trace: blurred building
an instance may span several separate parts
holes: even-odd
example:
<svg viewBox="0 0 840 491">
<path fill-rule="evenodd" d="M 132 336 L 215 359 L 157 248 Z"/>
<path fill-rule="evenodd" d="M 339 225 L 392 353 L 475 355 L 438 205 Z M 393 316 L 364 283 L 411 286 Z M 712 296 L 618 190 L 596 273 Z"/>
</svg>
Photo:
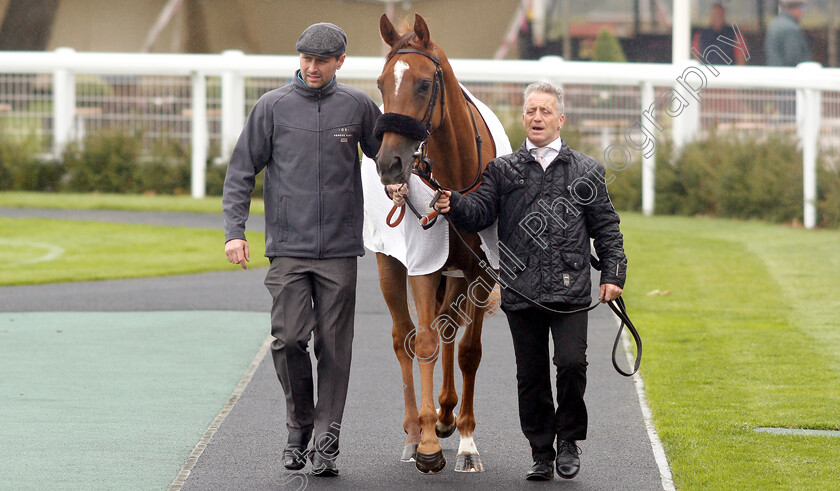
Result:
<svg viewBox="0 0 840 491">
<path fill-rule="evenodd" d="M 40 42 L 24 48 L 49 50 L 65 46 L 81 51 L 130 52 L 172 52 L 217 53 L 230 49 L 237 49 L 249 54 L 296 54 L 294 47 L 299 34 L 312 23 L 324 21 L 335 23 L 345 30 L 349 38 L 348 51 L 350 55 L 377 56 L 382 54 L 384 45 L 379 34 L 379 17 L 387 11 L 397 27 L 404 17 L 413 24 L 414 12 L 421 13 L 428 23 L 433 37 L 452 58 L 491 58 L 500 44 L 520 1 L 516 0 L 263 0 L 51 0 L 0 0 L 0 18 L 5 19 L 12 13 L 17 19 L 0 34 L 0 49 L 20 49 L 15 43 L 27 36 L 38 37 L 34 24 L 28 24 L 33 16 L 49 17 L 51 9 L 53 16 L 46 32 L 40 32 Z M 32 9 L 32 4 L 39 4 L 39 9 Z M 16 28 L 19 32 L 7 35 Z"/>
<path fill-rule="evenodd" d="M 709 26 L 711 7 L 719 2 L 726 8 L 728 23 L 736 22 L 750 49 L 749 65 L 764 65 L 763 39 L 767 24 L 777 15 L 779 0 L 590 0 L 586 2 L 577 2 L 570 0 L 531 0 L 529 14 L 519 38 L 521 58 L 537 58 L 547 55 L 560 55 L 573 60 L 590 60 L 595 40 L 602 29 L 607 29 L 619 39 L 629 62 L 671 62 L 672 37 L 671 36 L 673 5 L 675 1 L 690 1 L 693 30 Z M 811 45 L 812 59 L 826 66 L 838 66 L 840 59 L 838 52 L 838 30 L 840 26 L 840 0 L 809 0 L 801 24 Z M 569 39 L 565 48 L 564 39 L 567 35 Z"/>
</svg>

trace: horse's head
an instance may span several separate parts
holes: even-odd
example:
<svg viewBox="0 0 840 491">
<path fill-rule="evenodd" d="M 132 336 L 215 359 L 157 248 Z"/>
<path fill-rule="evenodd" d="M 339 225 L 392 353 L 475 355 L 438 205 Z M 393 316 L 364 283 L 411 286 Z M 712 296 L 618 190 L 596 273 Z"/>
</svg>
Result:
<svg viewBox="0 0 840 491">
<path fill-rule="evenodd" d="M 384 113 L 377 125 L 377 132 L 382 133 L 382 145 L 376 159 L 378 171 L 383 184 L 406 183 L 410 177 L 415 152 L 443 118 L 443 76 L 435 45 L 431 40 L 427 24 L 420 15 L 416 15 L 413 30 L 400 35 L 387 16 L 383 15 L 380 20 L 380 31 L 383 39 L 391 48 L 382 72 L 377 81 L 384 102 Z"/>
</svg>

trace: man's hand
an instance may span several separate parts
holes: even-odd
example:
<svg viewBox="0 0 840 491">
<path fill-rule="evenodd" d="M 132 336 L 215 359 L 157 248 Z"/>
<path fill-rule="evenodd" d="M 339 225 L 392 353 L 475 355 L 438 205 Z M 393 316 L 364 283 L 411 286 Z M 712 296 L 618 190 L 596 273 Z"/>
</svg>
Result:
<svg viewBox="0 0 840 491">
<path fill-rule="evenodd" d="M 437 211 L 442 214 L 448 213 L 450 210 L 450 199 L 452 192 L 448 190 L 442 190 L 441 195 L 436 202 L 434 206 Z"/>
<path fill-rule="evenodd" d="M 600 285 L 599 302 L 606 303 L 612 300 L 614 300 L 621 296 L 623 289 L 613 284 L 605 283 Z"/>
<path fill-rule="evenodd" d="M 246 262 L 250 262 L 250 253 L 247 241 L 242 239 L 232 239 L 225 244 L 225 253 L 229 262 L 241 265 L 242 269 L 247 269 Z"/>
<path fill-rule="evenodd" d="M 386 191 L 389 197 L 393 200 L 395 205 L 398 207 L 402 206 L 405 202 L 405 196 L 409 195 L 409 190 L 406 184 L 402 183 L 403 184 L 392 184 L 386 185 Z"/>
</svg>

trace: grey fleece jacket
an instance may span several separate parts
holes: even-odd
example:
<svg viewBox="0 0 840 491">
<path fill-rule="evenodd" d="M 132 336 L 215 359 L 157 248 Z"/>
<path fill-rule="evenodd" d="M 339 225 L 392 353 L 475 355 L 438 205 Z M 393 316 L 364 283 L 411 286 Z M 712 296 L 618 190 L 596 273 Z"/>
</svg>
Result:
<svg viewBox="0 0 840 491">
<path fill-rule="evenodd" d="M 371 98 L 362 91 L 333 81 L 322 89 L 311 89 L 302 82 L 298 73 L 293 83 L 264 94 L 252 110 L 232 154 L 224 183 L 223 202 L 226 241 L 245 238 L 245 224 L 249 215 L 250 195 L 254 188 L 256 174 L 265 169 L 264 192 L 266 232 L 265 237 L 265 255 L 310 258 L 327 258 L 361 256 L 364 252 L 362 236 L 363 216 L 363 200 L 358 143 L 366 155 L 373 158 L 378 151 L 381 142 L 374 136 L 374 125 L 381 112 Z"/>
</svg>

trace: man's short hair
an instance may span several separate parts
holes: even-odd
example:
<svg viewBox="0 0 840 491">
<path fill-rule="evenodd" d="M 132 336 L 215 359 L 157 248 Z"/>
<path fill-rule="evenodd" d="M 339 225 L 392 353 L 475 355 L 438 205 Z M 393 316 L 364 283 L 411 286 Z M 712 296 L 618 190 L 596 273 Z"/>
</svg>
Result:
<svg viewBox="0 0 840 491">
<path fill-rule="evenodd" d="M 535 82 L 526 87 L 523 93 L 523 113 L 525 109 L 524 105 L 530 95 L 534 93 L 544 93 L 553 96 L 556 100 L 556 107 L 558 111 L 558 115 L 563 115 L 565 110 L 564 93 L 562 89 L 554 86 L 554 85 L 548 82 Z"/>
</svg>

